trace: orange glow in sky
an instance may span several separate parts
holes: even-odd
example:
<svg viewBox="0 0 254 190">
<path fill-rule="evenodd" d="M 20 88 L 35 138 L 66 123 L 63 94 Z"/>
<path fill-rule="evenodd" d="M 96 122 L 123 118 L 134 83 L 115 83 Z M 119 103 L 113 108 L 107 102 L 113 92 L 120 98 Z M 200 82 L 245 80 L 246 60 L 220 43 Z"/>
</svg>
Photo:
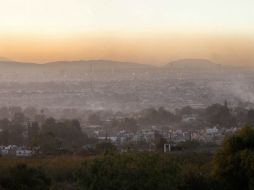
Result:
<svg viewBox="0 0 254 190">
<path fill-rule="evenodd" d="M 7 0 L 0 0 L 0 57 L 6 57 L 14 60 L 36 62 L 40 63 L 58 60 L 93 59 L 106 59 L 132 61 L 154 64 L 164 64 L 174 59 L 189 57 L 199 57 L 211 59 L 220 63 L 245 64 L 254 64 L 254 0 L 248 0 L 156 0 L 99 0 Z"/>
</svg>

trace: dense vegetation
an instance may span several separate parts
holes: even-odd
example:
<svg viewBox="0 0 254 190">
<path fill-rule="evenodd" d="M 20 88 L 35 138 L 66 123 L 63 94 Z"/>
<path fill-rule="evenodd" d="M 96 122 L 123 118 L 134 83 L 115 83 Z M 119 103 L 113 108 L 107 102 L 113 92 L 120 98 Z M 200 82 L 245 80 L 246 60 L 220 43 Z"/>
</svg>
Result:
<svg viewBox="0 0 254 190">
<path fill-rule="evenodd" d="M 222 149 L 218 151 L 214 158 L 214 165 L 213 170 L 215 176 L 222 181 L 225 185 L 224 189 L 236 190 L 239 189 L 246 190 L 250 189 L 254 189 L 254 130 L 252 126 L 248 125 L 242 129 L 232 136 L 227 138 L 225 141 Z"/>
<path fill-rule="evenodd" d="M 254 131 L 253 127 L 248 125 L 243 128 L 230 137 L 226 138 L 222 147 L 215 155 L 208 154 L 186 153 L 175 154 L 147 153 L 139 153 L 131 152 L 120 154 L 111 149 L 103 155 L 94 157 L 90 157 L 84 158 L 72 156 L 49 157 L 38 159 L 14 159 L 0 158 L 0 181 L 1 189 L 21 190 L 38 189 L 66 189 L 115 190 L 140 190 L 144 189 L 173 190 L 214 190 L 222 189 L 235 190 L 250 190 L 254 188 L 254 169 L 253 165 L 254 161 Z"/>
<path fill-rule="evenodd" d="M 40 123 L 36 121 L 31 122 L 25 117 L 23 113 L 15 113 L 11 119 L 4 119 L 0 120 L 0 130 L 1 128 L 0 137 L 0 145 L 8 145 L 13 144 L 21 146 L 40 147 L 41 151 L 46 154 L 54 154 L 62 150 L 75 150 L 79 148 L 86 143 L 89 142 L 88 138 L 86 134 L 82 133 L 79 121 L 75 119 L 71 120 L 60 120 L 58 121 L 53 118 L 46 118 L 42 121 Z"/>
</svg>

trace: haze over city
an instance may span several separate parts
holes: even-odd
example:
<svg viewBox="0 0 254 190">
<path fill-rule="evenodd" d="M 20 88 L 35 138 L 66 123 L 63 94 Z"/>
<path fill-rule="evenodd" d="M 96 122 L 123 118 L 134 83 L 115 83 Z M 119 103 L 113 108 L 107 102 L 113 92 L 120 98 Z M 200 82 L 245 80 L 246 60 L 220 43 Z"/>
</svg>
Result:
<svg viewBox="0 0 254 190">
<path fill-rule="evenodd" d="M 0 0 L 0 190 L 254 190 L 254 0 Z"/>
</svg>

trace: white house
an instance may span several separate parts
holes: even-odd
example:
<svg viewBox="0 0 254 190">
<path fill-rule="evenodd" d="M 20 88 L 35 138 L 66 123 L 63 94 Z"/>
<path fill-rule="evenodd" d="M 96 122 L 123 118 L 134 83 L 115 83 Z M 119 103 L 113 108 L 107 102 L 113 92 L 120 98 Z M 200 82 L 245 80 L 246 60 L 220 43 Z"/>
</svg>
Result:
<svg viewBox="0 0 254 190">
<path fill-rule="evenodd" d="M 214 134 L 218 133 L 218 129 L 215 127 L 211 128 L 207 128 L 206 130 L 206 133 L 210 135 L 214 135 Z"/>
<path fill-rule="evenodd" d="M 0 155 L 4 156 L 8 154 L 8 150 L 4 148 L 6 147 L 4 146 L 0 146 Z"/>
<path fill-rule="evenodd" d="M 16 156 L 19 157 L 28 157 L 33 155 L 33 151 L 31 150 L 20 148 L 22 149 L 17 149 L 16 152 Z"/>
</svg>

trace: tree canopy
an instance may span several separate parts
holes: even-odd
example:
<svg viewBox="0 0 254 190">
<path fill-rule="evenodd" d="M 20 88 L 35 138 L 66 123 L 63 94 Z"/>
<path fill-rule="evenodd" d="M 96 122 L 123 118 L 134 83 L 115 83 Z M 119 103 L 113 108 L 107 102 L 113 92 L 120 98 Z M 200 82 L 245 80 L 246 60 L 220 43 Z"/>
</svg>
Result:
<svg viewBox="0 0 254 190">
<path fill-rule="evenodd" d="M 246 126 L 233 135 L 225 139 L 223 146 L 217 153 L 214 158 L 214 175 L 219 179 L 223 181 L 225 185 L 225 188 L 233 190 L 243 189 L 244 190 L 254 189 L 254 128 L 250 125 L 246 125 Z"/>
</svg>

